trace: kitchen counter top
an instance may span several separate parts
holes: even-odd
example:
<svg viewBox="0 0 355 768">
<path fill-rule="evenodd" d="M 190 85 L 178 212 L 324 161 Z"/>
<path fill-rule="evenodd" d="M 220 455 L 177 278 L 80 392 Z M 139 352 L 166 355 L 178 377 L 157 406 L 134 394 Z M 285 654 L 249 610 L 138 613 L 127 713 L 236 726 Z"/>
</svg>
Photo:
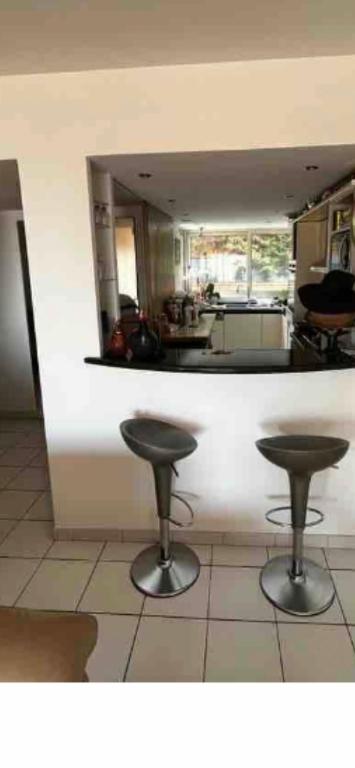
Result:
<svg viewBox="0 0 355 768">
<path fill-rule="evenodd" d="M 284 306 L 272 306 L 274 307 L 258 305 L 245 305 L 235 306 L 222 304 L 220 305 L 212 305 L 201 310 L 203 314 L 215 313 L 232 314 L 284 314 L 285 308 Z"/>
<path fill-rule="evenodd" d="M 94 357 L 86 357 L 84 362 L 95 365 L 128 369 L 173 372 L 248 374 L 253 373 L 278 373 L 345 369 L 355 367 L 355 360 L 347 355 L 341 354 L 336 358 L 331 358 L 310 348 L 303 349 L 296 344 L 289 349 L 239 349 L 229 353 L 215 353 L 211 350 L 189 349 L 164 349 L 164 355 L 159 360 L 151 362 L 128 361 L 124 359 L 114 359 Z"/>
<path fill-rule="evenodd" d="M 198 327 L 181 327 L 169 334 L 164 335 L 162 339 L 163 343 L 167 345 L 170 343 L 188 344 L 194 341 L 203 341 L 207 342 L 211 334 L 216 315 L 217 314 L 211 312 L 206 314 L 204 313 L 200 315 Z"/>
</svg>

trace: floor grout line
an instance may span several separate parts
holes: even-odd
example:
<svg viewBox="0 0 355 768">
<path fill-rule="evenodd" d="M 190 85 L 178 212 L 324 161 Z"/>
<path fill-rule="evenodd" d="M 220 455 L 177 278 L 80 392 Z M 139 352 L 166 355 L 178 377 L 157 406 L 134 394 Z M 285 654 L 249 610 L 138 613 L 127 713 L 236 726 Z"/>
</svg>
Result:
<svg viewBox="0 0 355 768">
<path fill-rule="evenodd" d="M 210 601 L 211 593 L 212 571 L 212 563 L 213 553 L 211 549 L 211 563 L 209 567 L 208 595 L 207 604 L 206 626 L 205 639 L 203 661 L 203 682 L 205 682 L 206 674 L 206 670 L 208 647 L 209 628 L 210 616 Z"/>
<path fill-rule="evenodd" d="M 86 584 L 76 604 L 75 612 L 78 612 L 81 601 L 82 601 L 91 581 L 96 570 L 102 553 L 107 542 L 103 542 L 95 562 L 94 563 L 93 568 Z M 82 561 L 80 562 L 84 562 L 86 561 Z M 51 560 L 50 558 L 47 559 Z"/>
<path fill-rule="evenodd" d="M 276 606 L 272 605 L 274 613 L 275 625 L 276 636 L 278 647 L 280 664 L 282 680 L 283 684 L 285 681 L 285 676 L 283 659 L 281 645 L 279 630 L 279 626 L 275 607 Z M 267 560 L 270 561 L 270 551 L 271 547 L 267 546 L 266 548 L 267 552 Z"/>
<path fill-rule="evenodd" d="M 143 615 L 144 608 L 146 600 L 146 595 L 144 595 L 141 607 L 140 615 L 139 613 L 136 629 L 132 641 L 131 647 L 128 656 L 127 661 L 122 679 L 122 682 L 126 682 L 129 668 L 136 640 L 141 622 Z"/>
<path fill-rule="evenodd" d="M 334 582 L 332 571 L 329 566 L 327 556 L 325 551 L 324 554 L 327 564 L 329 571 L 330 577 L 332 581 L 334 588 L 336 598 L 339 604 L 346 628 L 354 653 L 355 655 L 355 643 L 351 633 L 349 627 L 343 606 L 339 596 L 335 581 Z"/>
<path fill-rule="evenodd" d="M 40 568 L 45 558 L 45 556 L 49 550 L 52 545 L 52 542 L 45 551 L 41 558 L 39 558 L 39 562 L 37 567 L 35 569 L 31 576 L 26 583 L 20 592 L 13 604 L 12 607 L 15 607 L 25 591 Z M 33 559 L 38 559 L 36 558 L 30 558 Z"/>
</svg>

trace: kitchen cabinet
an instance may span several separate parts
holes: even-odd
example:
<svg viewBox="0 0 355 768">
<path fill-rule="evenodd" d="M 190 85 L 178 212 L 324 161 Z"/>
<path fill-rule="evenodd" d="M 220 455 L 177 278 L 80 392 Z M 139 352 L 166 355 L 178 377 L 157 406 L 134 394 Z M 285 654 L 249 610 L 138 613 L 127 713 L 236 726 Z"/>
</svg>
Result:
<svg viewBox="0 0 355 768">
<path fill-rule="evenodd" d="M 237 313 L 235 314 L 226 314 L 224 322 L 224 336 L 225 350 L 230 351 L 237 348 L 260 348 L 262 345 L 262 315 L 249 313 Z"/>
<path fill-rule="evenodd" d="M 262 321 L 261 326 L 262 331 L 261 334 L 261 348 L 275 348 L 279 349 L 283 347 L 283 328 L 282 324 L 283 316 L 282 314 L 261 314 Z"/>
</svg>

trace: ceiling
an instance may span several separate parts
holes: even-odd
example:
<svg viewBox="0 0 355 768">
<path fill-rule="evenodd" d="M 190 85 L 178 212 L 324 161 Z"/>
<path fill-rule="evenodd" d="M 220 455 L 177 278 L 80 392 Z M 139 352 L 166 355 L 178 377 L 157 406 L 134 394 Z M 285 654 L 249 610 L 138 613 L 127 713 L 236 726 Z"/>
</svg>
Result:
<svg viewBox="0 0 355 768">
<path fill-rule="evenodd" d="M 341 7 L 332 0 L 259 0 L 251 4 L 243 0 L 168 0 L 39 0 L 2 0 L 0 7 L 0 74 L 34 73 L 227 61 L 355 54 L 355 6 L 353 0 L 342 0 Z"/>
<path fill-rule="evenodd" d="M 287 226 L 286 214 L 301 209 L 310 200 L 355 170 L 355 145 L 345 146 L 218 152 L 206 152 L 110 156 L 94 158 L 96 164 L 111 173 L 115 179 L 133 192 L 137 197 L 148 201 L 169 214 L 180 224 L 187 228 L 204 227 L 216 228 L 271 227 Z M 305 165 L 318 165 L 318 170 L 305 171 Z M 140 178 L 138 173 L 151 173 L 151 178 Z M 121 201 L 117 192 L 117 203 Z"/>
<path fill-rule="evenodd" d="M 4 161 L 0 161 L 0 210 L 21 210 L 22 206 L 20 186 L 17 164 L 16 160 L 8 160 Z"/>
</svg>

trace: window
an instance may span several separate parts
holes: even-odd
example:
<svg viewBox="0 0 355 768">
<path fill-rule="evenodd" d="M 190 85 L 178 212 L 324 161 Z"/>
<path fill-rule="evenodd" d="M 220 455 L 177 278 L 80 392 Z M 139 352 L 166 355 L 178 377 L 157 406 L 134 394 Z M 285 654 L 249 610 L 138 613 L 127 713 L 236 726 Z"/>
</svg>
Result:
<svg viewBox="0 0 355 768">
<path fill-rule="evenodd" d="M 288 270 L 291 253 L 291 233 L 282 231 L 263 232 L 255 231 L 245 232 L 213 233 L 190 236 L 190 262 L 189 281 L 191 290 L 198 290 L 210 283 L 214 283 L 215 289 L 222 296 L 269 298 L 276 296 L 282 298 L 287 295 L 289 274 Z"/>
</svg>

